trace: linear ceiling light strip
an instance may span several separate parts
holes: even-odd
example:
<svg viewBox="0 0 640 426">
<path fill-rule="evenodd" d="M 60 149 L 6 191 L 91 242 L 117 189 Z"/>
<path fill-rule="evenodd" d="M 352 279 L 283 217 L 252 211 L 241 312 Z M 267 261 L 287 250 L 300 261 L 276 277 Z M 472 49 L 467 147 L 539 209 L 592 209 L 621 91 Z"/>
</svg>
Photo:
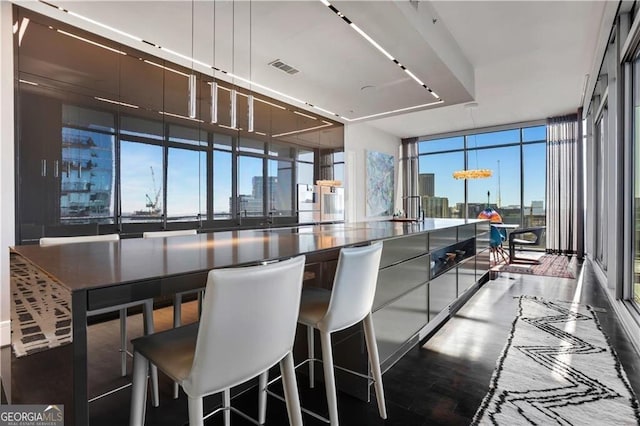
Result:
<svg viewBox="0 0 640 426">
<path fill-rule="evenodd" d="M 332 125 L 332 123 L 328 123 L 323 121 L 325 124 L 308 128 L 293 131 L 277 134 L 272 135 L 272 137 L 278 137 L 291 135 L 301 133 L 326 127 Z"/>
<path fill-rule="evenodd" d="M 428 91 L 434 97 L 440 101 L 440 97 L 414 74 L 409 70 L 381 46 L 372 38 L 348 18 L 327 0 L 319 0 L 325 5 L 345 22 L 354 30 L 367 41 L 390 60 L 397 65 L 411 77 L 415 81 Z"/>
<path fill-rule="evenodd" d="M 347 119 L 347 121 L 357 121 L 386 115 L 396 113 L 404 112 L 416 109 L 423 108 L 440 104 L 444 102 L 441 98 L 440 100 L 424 104 L 412 106 L 384 112 L 356 118 L 351 120 Z"/>
<path fill-rule="evenodd" d="M 272 93 L 294 102 L 302 104 L 326 114 L 340 118 L 348 122 L 363 120 L 364 119 L 386 115 L 402 111 L 420 108 L 426 106 L 438 104 L 443 102 L 435 92 L 415 77 L 416 76 L 398 62 L 380 46 L 357 26 L 349 21 L 326 0 L 321 0 L 323 4 L 329 7 L 348 23 L 356 31 L 369 41 L 386 56 L 399 66 L 410 76 L 430 92 L 434 97 L 438 98 L 438 102 L 410 107 L 400 110 L 388 111 L 368 116 L 349 118 L 328 110 L 321 107 L 242 77 L 235 74 L 218 68 L 212 65 L 187 56 L 145 40 L 92 19 L 41 0 L 41 3 L 69 14 L 77 18 L 136 41 L 141 42 L 164 51 L 172 55 L 209 69 L 223 73 L 229 77 L 254 86 Z M 255 101 L 259 101 L 282 109 L 286 108 L 258 98 L 254 98 Z M 218 86 L 218 89 L 229 90 L 222 86 Z M 117 52 L 126 56 L 126 52 Z M 170 71 L 176 71 L 166 68 Z"/>
</svg>

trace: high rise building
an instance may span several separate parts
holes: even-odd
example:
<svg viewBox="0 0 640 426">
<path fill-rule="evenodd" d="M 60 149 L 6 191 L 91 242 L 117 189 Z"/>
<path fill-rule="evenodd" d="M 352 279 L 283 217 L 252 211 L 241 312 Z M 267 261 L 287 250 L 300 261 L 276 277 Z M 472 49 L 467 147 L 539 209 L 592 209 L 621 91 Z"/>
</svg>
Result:
<svg viewBox="0 0 640 426">
<path fill-rule="evenodd" d="M 425 217 L 447 218 L 450 217 L 449 205 L 447 197 L 443 197 L 423 196 L 421 199 Z"/>
<path fill-rule="evenodd" d="M 418 175 L 418 195 L 424 196 L 434 197 L 435 193 L 435 175 L 432 173 L 422 173 Z"/>
</svg>

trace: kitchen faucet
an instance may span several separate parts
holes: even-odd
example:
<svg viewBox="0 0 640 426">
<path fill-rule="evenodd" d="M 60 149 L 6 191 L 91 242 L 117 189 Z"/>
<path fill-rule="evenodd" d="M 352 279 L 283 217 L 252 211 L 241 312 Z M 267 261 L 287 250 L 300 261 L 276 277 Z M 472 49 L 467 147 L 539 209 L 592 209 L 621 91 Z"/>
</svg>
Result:
<svg viewBox="0 0 640 426">
<path fill-rule="evenodd" d="M 414 199 L 417 198 L 418 200 L 418 213 L 416 218 L 414 219 L 420 220 L 420 219 L 424 220 L 424 214 L 425 214 L 424 210 L 422 206 L 422 197 L 418 195 L 409 195 L 411 196 L 406 196 L 402 198 L 406 200 L 410 199 Z M 409 217 L 409 209 L 407 208 L 405 213 L 407 217 L 408 219 Z"/>
</svg>

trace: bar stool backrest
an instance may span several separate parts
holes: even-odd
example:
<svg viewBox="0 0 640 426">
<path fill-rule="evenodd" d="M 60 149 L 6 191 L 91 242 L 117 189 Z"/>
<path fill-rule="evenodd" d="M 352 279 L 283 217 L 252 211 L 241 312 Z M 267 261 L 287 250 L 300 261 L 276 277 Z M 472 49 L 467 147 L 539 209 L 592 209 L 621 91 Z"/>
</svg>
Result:
<svg viewBox="0 0 640 426">
<path fill-rule="evenodd" d="M 111 242 L 120 240 L 119 234 L 106 234 L 104 235 L 81 236 L 61 237 L 44 237 L 39 240 L 40 246 L 50 246 L 68 244 L 82 243 L 91 242 Z"/>
<path fill-rule="evenodd" d="M 182 230 L 160 231 L 151 231 L 143 233 L 143 238 L 156 238 L 167 237 L 180 236 L 193 235 L 197 235 L 197 230 L 193 229 L 189 229 L 187 230 Z"/>
<path fill-rule="evenodd" d="M 181 383 L 188 396 L 195 397 L 232 387 L 258 375 L 278 362 L 292 350 L 295 334 L 300 302 L 305 261 L 305 255 L 284 261 L 258 266 L 213 270 L 209 272 L 192 367 L 188 378 Z"/>
<path fill-rule="evenodd" d="M 329 306 L 325 315 L 318 325 L 320 330 L 329 332 L 338 331 L 351 326 L 363 320 L 371 311 L 375 294 L 382 249 L 382 242 L 378 242 L 368 246 L 351 248 L 343 248 L 340 253 Z"/>
</svg>

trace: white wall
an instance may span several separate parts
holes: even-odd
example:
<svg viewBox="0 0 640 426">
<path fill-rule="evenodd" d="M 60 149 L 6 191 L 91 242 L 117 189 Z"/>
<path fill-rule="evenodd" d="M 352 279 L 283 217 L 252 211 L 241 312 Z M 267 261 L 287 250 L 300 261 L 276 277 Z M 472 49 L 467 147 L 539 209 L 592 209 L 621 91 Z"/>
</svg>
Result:
<svg viewBox="0 0 640 426">
<path fill-rule="evenodd" d="M 387 219 L 391 217 L 366 217 L 365 181 L 366 177 L 365 169 L 366 151 L 369 150 L 394 155 L 395 173 L 395 204 L 394 211 L 398 211 L 400 204 L 400 195 L 398 190 L 400 179 L 398 172 L 399 150 L 401 139 L 364 123 L 358 124 L 345 124 L 345 185 L 346 221 L 350 222 Z"/>
<path fill-rule="evenodd" d="M 15 196 L 14 173 L 14 105 L 13 47 L 12 20 L 12 4 L 5 1 L 0 1 L 0 139 L 0 347 L 10 343 L 10 330 L 9 326 L 10 310 L 9 297 L 10 293 L 9 276 L 9 262 L 8 247 L 15 244 Z"/>
</svg>

